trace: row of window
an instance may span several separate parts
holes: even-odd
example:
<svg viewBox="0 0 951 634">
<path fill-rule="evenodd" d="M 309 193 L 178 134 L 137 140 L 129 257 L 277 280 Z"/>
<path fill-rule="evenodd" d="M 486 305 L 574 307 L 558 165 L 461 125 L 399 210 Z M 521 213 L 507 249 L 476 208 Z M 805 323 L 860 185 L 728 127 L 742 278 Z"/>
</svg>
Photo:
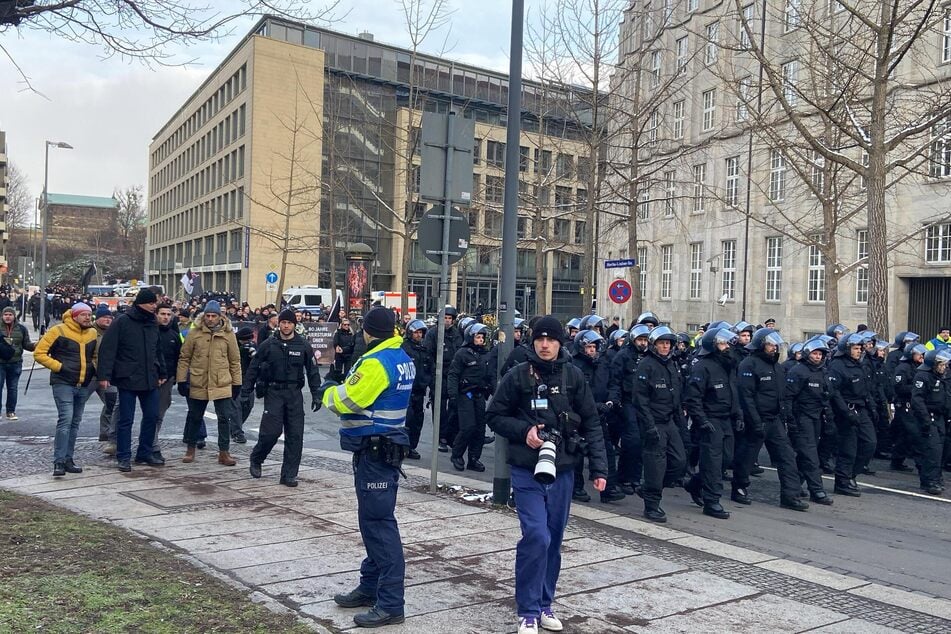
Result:
<svg viewBox="0 0 951 634">
<path fill-rule="evenodd" d="M 526 174 L 532 169 L 533 173 L 544 177 L 553 176 L 557 178 L 587 180 L 591 173 L 591 164 L 588 157 L 580 156 L 576 157 L 568 153 L 554 152 L 537 148 L 532 149 L 526 146 L 519 146 L 519 171 Z M 475 138 L 473 149 L 473 165 L 480 165 L 484 162 L 488 166 L 504 169 L 505 165 L 506 143 L 498 141 Z M 483 145 L 485 149 L 483 154 Z"/>
<path fill-rule="evenodd" d="M 153 151 L 151 158 L 151 165 L 152 169 L 174 153 L 180 145 L 188 139 L 247 87 L 247 69 L 245 64 L 220 86 L 218 90 L 212 95 L 161 145 Z"/>
<path fill-rule="evenodd" d="M 153 212 L 153 217 L 158 218 L 178 210 L 211 193 L 224 186 L 244 177 L 245 171 L 245 146 L 241 145 L 232 151 L 202 168 L 180 183 L 164 193 L 152 198 L 150 207 Z"/>
<path fill-rule="evenodd" d="M 150 262 L 154 265 L 161 262 L 166 266 L 172 266 L 176 263 L 181 263 L 185 266 L 191 266 L 190 262 L 186 264 L 183 260 L 204 255 L 219 256 L 219 258 L 227 253 L 241 252 L 243 244 L 243 229 L 239 229 L 226 232 L 221 232 L 215 235 L 150 250 Z"/>
<path fill-rule="evenodd" d="M 150 224 L 149 231 L 149 243 L 160 243 L 174 240 L 217 226 L 244 218 L 244 187 L 238 187 L 208 200 L 181 211 L 167 218 Z"/>
</svg>

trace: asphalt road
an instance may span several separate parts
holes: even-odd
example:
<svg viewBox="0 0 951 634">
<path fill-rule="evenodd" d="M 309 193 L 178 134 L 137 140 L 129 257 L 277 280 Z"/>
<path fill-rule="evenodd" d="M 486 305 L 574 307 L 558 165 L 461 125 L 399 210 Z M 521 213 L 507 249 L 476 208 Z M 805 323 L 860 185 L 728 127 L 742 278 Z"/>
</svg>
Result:
<svg viewBox="0 0 951 634">
<path fill-rule="evenodd" d="M 887 462 L 873 461 L 878 475 L 860 478 L 862 498 L 835 497 L 834 507 L 812 506 L 806 514 L 779 508 L 779 486 L 775 473 L 770 470 L 753 482 L 749 492 L 755 503 L 748 507 L 729 501 L 729 483 L 725 482 L 724 506 L 734 514 L 730 520 L 720 521 L 703 516 L 683 490 L 666 489 L 663 507 L 668 515 L 668 527 L 858 577 L 951 600 L 951 496 L 935 498 L 918 494 L 916 474 L 889 472 Z M 27 395 L 23 393 L 32 360 L 28 354 L 20 383 L 19 422 L 0 421 L 0 436 L 50 436 L 54 433 L 56 413 L 48 383 L 48 371 L 37 367 Z M 337 418 L 323 410 L 315 414 L 306 409 L 305 447 L 338 451 Z M 163 438 L 181 438 L 187 407 L 176 393 L 162 432 Z M 80 437 L 95 437 L 98 433 L 99 400 L 94 394 L 88 403 Z M 486 447 L 482 458 L 488 469 L 484 474 L 466 471 L 465 476 L 487 482 L 486 490 L 491 490 L 495 444 Z M 643 509 L 640 498 L 631 497 L 609 505 L 612 511 L 639 517 Z M 422 455 L 420 466 L 430 465 L 432 430 L 428 417 L 419 451 Z M 245 426 L 250 442 L 255 441 L 261 410 L 259 402 Z M 455 473 L 446 454 L 438 454 L 440 472 Z M 206 415 L 210 435 L 216 433 L 215 421 L 210 413 Z M 770 461 L 764 450 L 760 462 L 767 467 Z M 589 506 L 604 507 L 596 501 Z"/>
</svg>

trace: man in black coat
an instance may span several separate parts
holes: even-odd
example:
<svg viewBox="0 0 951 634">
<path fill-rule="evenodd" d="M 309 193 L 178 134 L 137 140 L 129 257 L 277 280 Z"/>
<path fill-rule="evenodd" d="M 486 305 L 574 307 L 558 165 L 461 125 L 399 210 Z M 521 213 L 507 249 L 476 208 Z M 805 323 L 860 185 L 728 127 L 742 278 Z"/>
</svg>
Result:
<svg viewBox="0 0 951 634">
<path fill-rule="evenodd" d="M 166 369 L 177 368 L 178 360 L 182 345 L 182 337 L 179 331 L 177 320 L 173 317 L 170 304 L 164 303 L 157 306 L 156 319 L 159 329 L 159 345 Z M 155 447 L 154 455 L 160 460 L 164 460 L 159 447 L 158 439 L 165 415 L 171 404 L 172 392 L 174 385 L 174 381 L 167 381 L 159 387 L 159 401 L 154 443 Z"/>
<path fill-rule="evenodd" d="M 352 364 L 355 345 L 355 338 L 354 334 L 351 330 L 350 318 L 345 318 L 341 320 L 338 328 L 334 334 L 332 341 L 335 353 L 332 370 L 334 380 L 341 383 L 348 374 Z"/>
<path fill-rule="evenodd" d="M 117 450 L 116 455 L 121 472 L 131 471 L 131 439 L 136 400 L 140 403 L 143 415 L 135 459 L 135 463 L 156 466 L 164 466 L 164 459 L 155 456 L 155 433 L 159 407 L 159 388 L 166 382 L 167 374 L 164 357 L 159 344 L 159 330 L 155 315 L 158 303 L 156 294 L 148 287 L 138 293 L 131 308 L 118 317 L 103 337 L 99 352 L 98 381 L 104 390 L 113 382 L 118 389 L 119 416 L 116 433 Z"/>
</svg>

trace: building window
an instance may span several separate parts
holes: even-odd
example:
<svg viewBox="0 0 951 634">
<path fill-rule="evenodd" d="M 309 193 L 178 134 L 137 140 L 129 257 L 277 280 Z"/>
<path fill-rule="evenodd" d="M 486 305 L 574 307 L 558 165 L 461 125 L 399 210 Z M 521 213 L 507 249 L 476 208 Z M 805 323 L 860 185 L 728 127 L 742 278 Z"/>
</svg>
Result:
<svg viewBox="0 0 951 634">
<path fill-rule="evenodd" d="M 661 258 L 662 262 L 661 273 L 661 299 L 671 299 L 672 267 L 672 257 L 673 245 L 663 245 L 661 248 Z"/>
<path fill-rule="evenodd" d="M 786 160 L 781 151 L 777 149 L 772 149 L 770 155 L 770 170 L 769 193 L 769 199 L 774 202 L 782 201 L 785 197 L 786 177 Z"/>
<path fill-rule="evenodd" d="M 641 299 L 646 298 L 647 280 L 647 272 L 648 256 L 646 247 L 637 247 L 637 263 L 639 267 L 639 276 Z"/>
<path fill-rule="evenodd" d="M 637 199 L 637 218 L 641 220 L 648 220 L 650 217 L 650 185 L 649 181 L 644 181 L 639 183 Z"/>
<path fill-rule="evenodd" d="M 573 164 L 574 157 L 569 154 L 558 153 L 556 161 L 556 178 L 572 178 L 574 173 Z"/>
<path fill-rule="evenodd" d="M 528 225 L 529 219 L 520 216 L 517 220 L 517 238 L 522 239 L 527 238 L 528 229 Z"/>
<path fill-rule="evenodd" d="M 585 240 L 586 232 L 586 223 L 583 221 L 576 221 L 575 224 L 574 242 L 577 244 L 583 244 Z"/>
<path fill-rule="evenodd" d="M 943 20 L 942 48 L 941 57 L 942 64 L 943 63 L 951 62 L 951 10 L 946 10 Z"/>
<path fill-rule="evenodd" d="M 736 265 L 736 240 L 727 240 L 721 242 L 722 250 L 722 261 L 721 294 L 729 300 L 735 299 Z"/>
<path fill-rule="evenodd" d="M 944 119 L 933 126 L 930 159 L 930 176 L 937 178 L 942 178 L 951 176 L 951 119 Z"/>
<path fill-rule="evenodd" d="M 689 298 L 695 300 L 701 297 L 703 261 L 703 244 L 699 242 L 690 243 L 690 269 L 689 292 Z"/>
<path fill-rule="evenodd" d="M 647 143 L 651 145 L 655 144 L 657 140 L 658 116 L 658 112 L 655 108 L 651 113 L 649 117 L 647 129 Z"/>
<path fill-rule="evenodd" d="M 798 60 L 793 60 L 786 63 L 781 66 L 781 74 L 783 85 L 783 92 L 784 98 L 790 106 L 795 106 L 798 101 L 797 87 L 798 77 Z"/>
<path fill-rule="evenodd" d="M 706 26 L 706 38 L 704 60 L 707 66 L 717 63 L 718 53 L 718 36 L 719 24 L 715 22 Z"/>
<path fill-rule="evenodd" d="M 673 139 L 684 139 L 685 110 L 685 101 L 681 100 L 673 103 Z"/>
<path fill-rule="evenodd" d="M 868 255 L 868 230 L 858 230 L 856 236 L 857 249 L 856 254 L 857 260 L 860 264 L 856 270 L 856 303 L 861 304 L 867 304 L 869 293 L 869 274 L 867 264 L 862 264 L 862 261 L 867 259 Z"/>
<path fill-rule="evenodd" d="M 766 278 L 765 301 L 780 301 L 782 289 L 782 249 L 783 251 L 782 237 L 769 237 L 766 243 Z"/>
<path fill-rule="evenodd" d="M 751 48 L 751 41 L 745 25 L 748 25 L 751 32 L 754 26 L 753 22 L 755 14 L 755 6 L 752 4 L 748 4 L 742 8 L 742 19 L 739 26 L 739 34 L 740 48 L 743 50 L 747 50 Z"/>
<path fill-rule="evenodd" d="M 812 243 L 809 247 L 808 262 L 807 297 L 809 302 L 825 302 L 825 270 L 822 252 L 820 246 Z"/>
<path fill-rule="evenodd" d="M 674 171 L 668 171 L 664 173 L 664 217 L 672 217 L 675 213 L 676 188 L 675 173 Z"/>
<path fill-rule="evenodd" d="M 737 207 L 739 200 L 738 195 L 739 173 L 739 156 L 726 158 L 725 163 L 726 182 L 725 189 L 725 201 L 728 207 Z"/>
<path fill-rule="evenodd" d="M 544 178 L 550 173 L 552 165 L 552 152 L 548 150 L 540 150 L 536 149 L 534 152 L 534 157 L 535 161 L 534 170 L 535 174 L 541 174 Z"/>
<path fill-rule="evenodd" d="M 706 164 L 693 165 L 693 213 L 700 213 L 704 211 L 705 207 L 704 191 L 705 185 Z"/>
<path fill-rule="evenodd" d="M 865 171 L 859 175 L 859 187 L 861 191 L 865 191 L 867 188 L 868 181 Z M 863 167 L 867 169 L 869 166 L 869 154 L 863 150 L 861 156 L 861 160 Z"/>
<path fill-rule="evenodd" d="M 687 0 L 687 12 L 694 12 L 698 10 L 699 4 L 699 0 Z"/>
<path fill-rule="evenodd" d="M 814 151 L 812 156 L 811 167 L 811 175 L 813 187 L 820 194 L 824 193 L 825 166 L 825 158 L 819 152 Z"/>
<path fill-rule="evenodd" d="M 713 129 L 715 121 L 716 89 L 711 89 L 702 93 L 702 131 L 709 131 Z"/>
<path fill-rule="evenodd" d="M 570 187 L 560 186 L 555 186 L 555 206 L 559 208 L 566 208 L 572 205 L 571 196 L 572 191 Z"/>
<path fill-rule="evenodd" d="M 473 147 L 473 164 L 478 166 L 481 162 L 482 139 L 475 137 Z"/>
<path fill-rule="evenodd" d="M 488 165 L 501 168 L 504 168 L 505 154 L 505 142 L 491 141 L 492 140 L 486 142 L 486 161 Z"/>
<path fill-rule="evenodd" d="M 504 195 L 504 180 L 502 177 L 487 175 L 486 177 L 485 200 L 488 203 L 502 204 Z"/>
<path fill-rule="evenodd" d="M 784 32 L 788 33 L 796 29 L 800 24 L 800 0 L 786 0 L 785 4 L 784 19 Z"/>
<path fill-rule="evenodd" d="M 660 84 L 662 56 L 660 51 L 651 51 L 650 74 L 651 76 L 650 81 L 650 85 L 655 88 L 659 86 Z"/>
<path fill-rule="evenodd" d="M 742 122 L 748 119 L 749 110 L 748 103 L 749 105 L 751 86 L 751 77 L 745 77 L 739 80 L 737 91 L 736 114 L 735 118 L 737 122 Z"/>
<path fill-rule="evenodd" d="M 525 146 L 519 146 L 519 172 L 528 172 L 529 166 L 529 148 Z"/>
<path fill-rule="evenodd" d="M 553 238 L 559 240 L 568 241 L 570 232 L 570 221 L 563 219 L 557 219 L 554 221 L 553 232 Z"/>
<path fill-rule="evenodd" d="M 931 263 L 951 263 L 951 223 L 935 224 L 926 230 L 926 262 Z"/>
<path fill-rule="evenodd" d="M 689 52 L 688 43 L 688 36 L 684 36 L 676 40 L 676 53 L 677 75 L 684 74 L 688 71 L 687 70 Z"/>
<path fill-rule="evenodd" d="M 580 211 L 586 208 L 588 200 L 587 190 L 583 188 L 576 188 L 576 205 Z"/>
</svg>

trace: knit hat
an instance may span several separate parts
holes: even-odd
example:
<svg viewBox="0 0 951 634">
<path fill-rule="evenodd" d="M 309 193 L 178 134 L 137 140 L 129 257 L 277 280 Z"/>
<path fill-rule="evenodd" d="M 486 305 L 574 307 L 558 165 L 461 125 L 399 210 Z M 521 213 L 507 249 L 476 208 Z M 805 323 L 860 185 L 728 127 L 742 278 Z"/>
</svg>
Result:
<svg viewBox="0 0 951 634">
<path fill-rule="evenodd" d="M 91 313 L 92 311 L 91 307 L 87 304 L 82 302 L 77 302 L 72 306 L 71 311 L 71 317 L 75 319 L 77 317 L 81 314 L 85 312 Z"/>
<path fill-rule="evenodd" d="M 394 334 L 394 330 L 396 322 L 395 314 L 390 309 L 383 307 L 374 307 L 364 316 L 363 327 L 364 332 L 375 338 L 382 339 L 391 338 Z"/>
<path fill-rule="evenodd" d="M 6 314 L 9 313 L 14 315 L 15 317 L 16 313 L 16 309 L 11 306 L 7 306 L 2 310 L 2 314 Z"/>
<path fill-rule="evenodd" d="M 550 315 L 546 315 L 538 320 L 535 324 L 532 330 L 532 342 L 542 337 L 548 337 L 560 341 L 564 339 L 564 331 L 559 320 Z"/>
<path fill-rule="evenodd" d="M 216 314 L 220 315 L 221 309 L 219 302 L 215 300 L 209 300 L 206 304 L 203 311 L 206 314 Z"/>
<path fill-rule="evenodd" d="M 238 329 L 236 336 L 237 340 L 242 341 L 249 340 L 253 339 L 254 334 L 252 328 L 245 326 Z"/>
<path fill-rule="evenodd" d="M 158 299 L 154 291 L 149 288 L 143 288 L 138 293 L 132 305 L 138 305 L 152 303 L 156 303 Z"/>
<path fill-rule="evenodd" d="M 101 302 L 97 307 L 95 313 L 95 319 L 98 319 L 102 317 L 112 317 L 112 313 L 107 304 Z"/>
<path fill-rule="evenodd" d="M 292 323 L 297 324 L 296 314 L 293 310 L 289 309 L 285 309 L 279 313 L 278 320 L 279 322 L 283 321 L 287 321 Z"/>
</svg>

